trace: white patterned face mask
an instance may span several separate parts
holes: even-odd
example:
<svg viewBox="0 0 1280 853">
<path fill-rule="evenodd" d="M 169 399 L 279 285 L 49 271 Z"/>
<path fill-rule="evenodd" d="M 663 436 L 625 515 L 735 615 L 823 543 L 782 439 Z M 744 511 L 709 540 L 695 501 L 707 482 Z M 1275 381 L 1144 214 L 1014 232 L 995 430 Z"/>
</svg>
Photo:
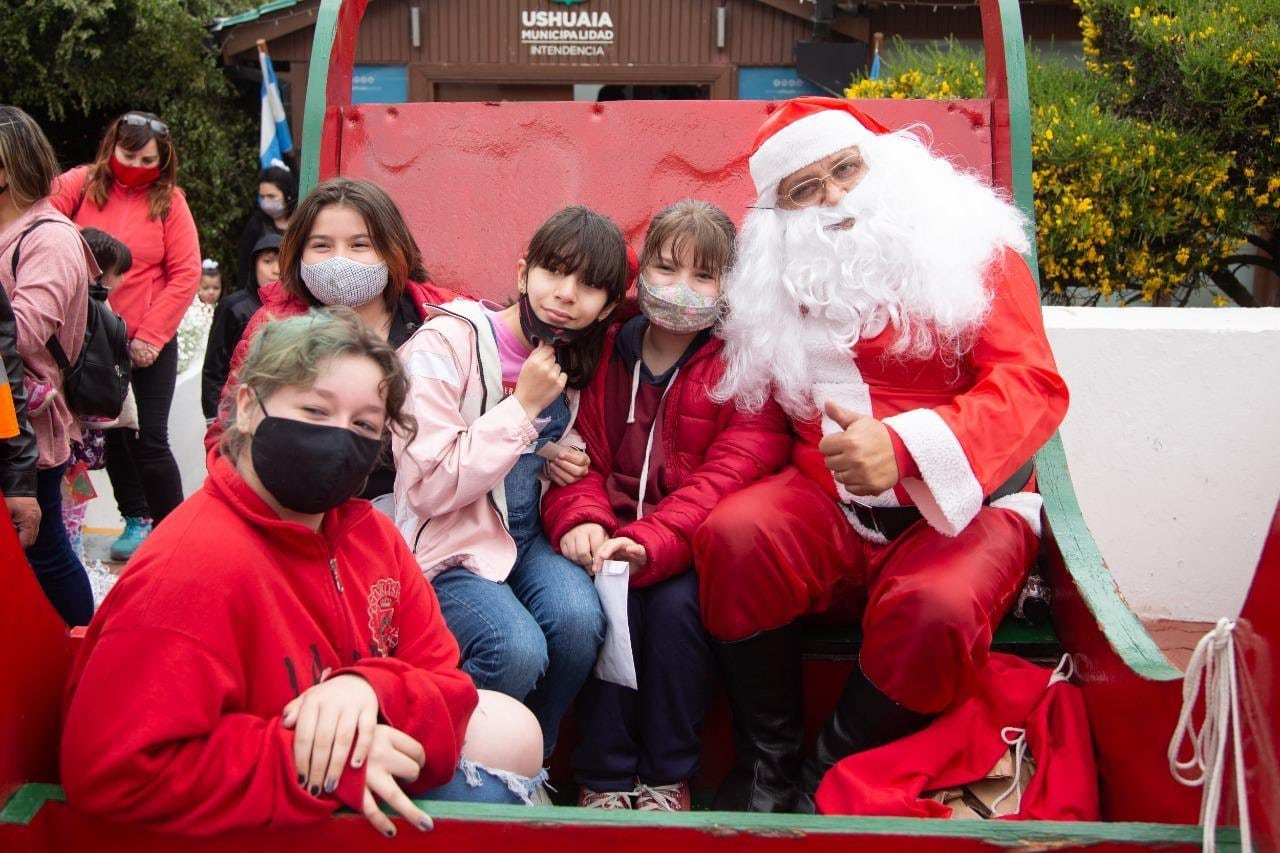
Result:
<svg viewBox="0 0 1280 853">
<path fill-rule="evenodd" d="M 337 256 L 316 264 L 301 263 L 300 268 L 301 278 L 309 291 L 324 305 L 356 307 L 364 304 L 382 294 L 389 282 L 386 263 L 366 264 L 341 256 Z"/>
</svg>

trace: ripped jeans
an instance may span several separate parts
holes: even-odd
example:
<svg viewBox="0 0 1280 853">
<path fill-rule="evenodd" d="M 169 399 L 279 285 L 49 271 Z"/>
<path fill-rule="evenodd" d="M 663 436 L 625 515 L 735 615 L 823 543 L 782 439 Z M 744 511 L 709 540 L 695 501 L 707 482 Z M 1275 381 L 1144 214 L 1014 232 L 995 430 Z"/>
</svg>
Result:
<svg viewBox="0 0 1280 853">
<path fill-rule="evenodd" d="M 487 768 L 463 757 L 451 781 L 420 795 L 417 799 L 428 801 L 449 801 L 487 803 L 492 804 L 532 805 L 541 804 L 545 794 L 540 788 L 547 778 L 545 770 L 533 777 L 526 777 L 507 771 Z"/>
</svg>

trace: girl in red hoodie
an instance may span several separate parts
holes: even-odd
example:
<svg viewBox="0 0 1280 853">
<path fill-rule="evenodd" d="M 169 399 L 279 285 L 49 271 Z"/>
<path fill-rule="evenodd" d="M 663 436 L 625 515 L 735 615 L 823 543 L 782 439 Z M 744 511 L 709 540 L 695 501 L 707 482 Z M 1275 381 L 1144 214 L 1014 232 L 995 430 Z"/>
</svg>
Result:
<svg viewBox="0 0 1280 853">
<path fill-rule="evenodd" d="M 127 560 L 152 527 L 168 515 L 184 498 L 180 474 L 168 442 L 168 419 L 176 381 L 178 358 L 176 331 L 197 290 L 200 273 L 200 252 L 195 224 L 182 191 L 177 186 L 177 155 L 169 128 L 155 114 L 132 111 L 111 122 L 93 163 L 70 170 L 59 178 L 51 201 L 80 227 L 96 227 L 122 241 L 130 250 L 135 264 L 109 298 L 110 305 L 127 323 L 133 367 L 131 382 L 138 410 L 139 430 L 111 430 L 107 440 L 107 469 L 126 530 L 111 546 L 112 559 Z"/>
<path fill-rule="evenodd" d="M 578 426 L 590 457 L 590 473 L 574 484 L 550 489 L 542 505 L 547 535 L 565 557 L 595 572 L 606 559 L 630 562 L 629 623 L 639 690 L 591 678 L 579 696 L 576 713 L 581 742 L 571 758 L 582 806 L 687 811 L 690 779 L 696 774 L 701 745 L 699 733 L 713 675 L 709 644 L 701 622 L 691 548 L 694 533 L 720 498 L 780 468 L 789 455 L 792 439 L 782 412 L 771 404 L 756 415 L 737 411 L 733 403 L 718 404 L 708 396 L 722 374 L 721 343 L 711 332 L 720 315 L 720 280 L 731 259 L 735 230 L 727 215 L 711 204 L 689 200 L 662 210 L 649 226 L 640 260 L 639 301 L 643 314 L 612 330 L 605 343 L 606 360 L 582 394 Z"/>
<path fill-rule="evenodd" d="M 63 784 L 72 805 L 111 819 L 140 822 L 164 831 L 196 835 L 320 820 L 344 805 L 361 812 L 384 834 L 396 829 L 378 807 L 379 800 L 423 830 L 431 821 L 407 796 L 526 803 L 537 788 L 542 739 L 534 716 L 507 696 L 478 694 L 458 665 L 459 648 L 445 626 L 434 594 L 392 523 L 356 495 L 391 431 L 413 431 L 405 403 L 409 384 L 394 350 L 350 313 L 320 312 L 271 324 L 259 335 L 244 364 L 232 421 L 204 486 L 146 540 L 94 618 L 70 680 L 61 755 Z"/>
</svg>

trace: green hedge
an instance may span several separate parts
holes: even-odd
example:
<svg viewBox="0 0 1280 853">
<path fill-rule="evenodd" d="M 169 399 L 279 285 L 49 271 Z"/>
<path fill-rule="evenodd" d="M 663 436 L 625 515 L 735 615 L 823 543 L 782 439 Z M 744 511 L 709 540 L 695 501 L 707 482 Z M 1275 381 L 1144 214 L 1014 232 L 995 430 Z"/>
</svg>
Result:
<svg viewBox="0 0 1280 853">
<path fill-rule="evenodd" d="M 251 209 L 256 189 L 257 159 L 256 116 L 247 114 L 218 65 L 218 56 L 207 29 L 214 16 L 247 5 L 233 0 L 0 0 L 0 54 L 6 67 L 0 75 L 0 102 L 21 106 L 43 126 L 64 165 L 73 165 L 91 157 L 107 121 L 128 109 L 155 111 L 171 126 L 179 158 L 179 182 L 186 193 L 199 230 L 203 254 L 234 262 L 240 226 Z"/>
</svg>

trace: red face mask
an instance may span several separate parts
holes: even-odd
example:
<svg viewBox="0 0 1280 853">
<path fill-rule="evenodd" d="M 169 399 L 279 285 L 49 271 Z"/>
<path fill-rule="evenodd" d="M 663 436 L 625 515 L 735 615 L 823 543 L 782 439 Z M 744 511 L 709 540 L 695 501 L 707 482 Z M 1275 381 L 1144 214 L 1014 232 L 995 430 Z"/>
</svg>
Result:
<svg viewBox="0 0 1280 853">
<path fill-rule="evenodd" d="M 109 167 L 115 180 L 124 186 L 130 188 L 140 188 L 155 181 L 160 175 L 160 166 L 144 167 L 124 164 L 113 154 L 109 162 Z"/>
</svg>

